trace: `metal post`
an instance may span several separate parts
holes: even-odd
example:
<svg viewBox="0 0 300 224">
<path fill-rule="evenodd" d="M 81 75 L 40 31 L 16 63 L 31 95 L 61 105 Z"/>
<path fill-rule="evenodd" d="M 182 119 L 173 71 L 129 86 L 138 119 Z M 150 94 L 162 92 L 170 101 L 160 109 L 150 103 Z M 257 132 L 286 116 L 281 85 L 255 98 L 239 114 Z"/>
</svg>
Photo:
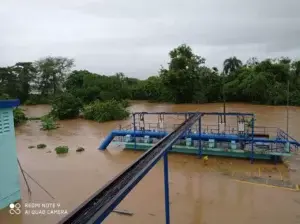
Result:
<svg viewBox="0 0 300 224">
<path fill-rule="evenodd" d="M 254 154 L 254 144 L 253 146 L 254 138 L 254 116 L 252 116 L 252 120 L 251 125 L 252 129 L 251 133 L 252 131 L 251 140 L 251 164 L 253 164 Z"/>
<path fill-rule="evenodd" d="M 169 198 L 169 186 L 168 169 L 168 151 L 166 151 L 164 155 L 164 181 L 165 197 L 165 212 L 166 224 L 170 224 L 170 215 Z"/>
<path fill-rule="evenodd" d="M 135 132 L 136 132 L 135 118 L 135 114 L 133 114 L 133 118 L 134 132 L 134 148 L 136 151 L 136 136 L 135 138 L 136 134 Z"/>
<path fill-rule="evenodd" d="M 223 101 L 223 110 L 224 116 L 223 114 L 224 118 L 224 122 L 226 127 L 226 114 L 225 116 L 226 112 L 226 105 L 225 101 L 226 103 L 225 94 L 225 87 L 224 89 L 225 81 L 225 74 L 223 71 L 222 82 L 222 87 Z"/>
<path fill-rule="evenodd" d="M 218 114 L 218 135 L 220 132 L 220 116 Z"/>
<path fill-rule="evenodd" d="M 198 123 L 199 140 L 198 153 L 198 155 L 201 159 L 202 153 L 201 138 L 201 118 L 200 116 Z"/>
<path fill-rule="evenodd" d="M 287 86 L 287 112 L 286 110 L 287 121 L 286 126 L 287 124 L 286 131 L 288 136 L 289 134 L 289 81 L 288 79 Z"/>
</svg>

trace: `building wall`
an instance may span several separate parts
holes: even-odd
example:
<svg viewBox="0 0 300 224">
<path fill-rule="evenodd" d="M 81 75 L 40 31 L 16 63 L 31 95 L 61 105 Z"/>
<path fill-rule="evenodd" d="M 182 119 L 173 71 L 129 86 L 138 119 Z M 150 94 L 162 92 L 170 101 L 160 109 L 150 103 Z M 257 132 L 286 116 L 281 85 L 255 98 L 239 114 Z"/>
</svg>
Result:
<svg viewBox="0 0 300 224">
<path fill-rule="evenodd" d="M 14 202 L 20 200 L 21 197 L 20 194 L 19 169 L 17 159 L 15 134 L 12 108 L 0 108 L 0 209 L 5 207 Z"/>
</svg>

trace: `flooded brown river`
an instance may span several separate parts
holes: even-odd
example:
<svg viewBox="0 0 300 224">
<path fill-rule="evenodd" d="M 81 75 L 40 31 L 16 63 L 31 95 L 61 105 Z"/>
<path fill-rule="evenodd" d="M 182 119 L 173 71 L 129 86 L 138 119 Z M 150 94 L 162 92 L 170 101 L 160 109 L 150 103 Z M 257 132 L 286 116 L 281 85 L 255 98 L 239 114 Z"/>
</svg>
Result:
<svg viewBox="0 0 300 224">
<path fill-rule="evenodd" d="M 53 195 L 54 200 L 32 181 L 28 179 L 32 192 L 31 198 L 28 195 L 26 186 L 21 174 L 20 179 L 22 186 L 22 215 L 10 215 L 6 209 L 0 211 L 0 224 L 49 224 L 56 223 L 64 216 L 56 214 L 25 214 L 25 203 L 59 203 L 60 207 L 56 204 L 56 209 L 71 211 L 138 157 L 141 153 L 129 151 L 124 151 L 119 147 L 111 145 L 105 152 L 96 149 L 107 134 L 121 124 L 129 124 L 131 120 L 100 123 L 79 119 L 59 122 L 60 128 L 50 132 L 40 131 L 40 121 L 31 121 L 16 129 L 17 141 L 17 153 L 24 170 L 28 173 Z M 230 224 L 285 224 L 300 223 L 300 193 L 285 189 L 236 181 L 228 176 L 220 173 L 220 169 L 228 169 L 232 175 L 238 172 L 248 175 L 257 175 L 269 178 L 289 179 L 289 174 L 286 168 L 281 164 L 276 165 L 272 164 L 256 163 L 252 165 L 245 160 L 210 158 L 207 168 L 196 156 L 187 156 L 170 153 L 169 157 L 171 216 L 171 223 L 178 224 L 213 224 L 217 223 Z M 111 224 L 126 224 L 133 223 L 142 224 L 165 223 L 164 206 L 163 163 L 160 161 L 126 198 L 119 204 L 118 209 L 132 212 L 134 216 L 127 216 L 111 213 L 104 223 Z M 282 107 L 239 104 L 227 104 L 227 111 L 246 112 L 252 112 L 256 114 L 256 121 L 258 126 L 275 126 L 286 130 L 286 108 Z M 177 111 L 222 111 L 222 104 L 184 105 L 156 104 L 141 102 L 136 102 L 130 107 L 131 111 Z M 300 108 L 290 107 L 289 111 L 289 133 L 295 138 L 300 140 Z M 25 111 L 29 117 L 36 117 L 45 114 L 50 110 L 49 106 L 27 106 Z M 71 149 L 66 156 L 58 156 L 52 150 L 59 145 L 67 145 Z M 40 143 L 48 145 L 46 149 L 27 148 Z M 85 151 L 79 154 L 75 151 L 77 147 L 84 147 Z M 208 118 L 207 123 L 215 123 L 217 118 Z M 153 122 L 157 122 L 157 117 L 153 117 Z"/>
</svg>

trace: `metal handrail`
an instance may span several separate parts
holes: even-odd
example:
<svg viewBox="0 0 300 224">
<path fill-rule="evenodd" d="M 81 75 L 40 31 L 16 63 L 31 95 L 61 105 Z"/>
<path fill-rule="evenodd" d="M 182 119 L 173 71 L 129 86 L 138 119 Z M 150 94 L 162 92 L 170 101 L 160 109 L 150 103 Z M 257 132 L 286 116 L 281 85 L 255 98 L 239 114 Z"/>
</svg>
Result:
<svg viewBox="0 0 300 224">
<path fill-rule="evenodd" d="M 157 123 L 148 122 L 141 126 L 137 121 L 136 126 L 136 130 L 138 130 L 143 126 L 145 130 L 162 130 L 166 131 L 170 130 L 174 130 L 180 124 L 170 124 L 166 123 L 164 124 L 164 128 L 162 129 L 159 128 L 159 124 Z M 274 127 L 255 126 L 253 131 L 257 134 L 267 134 L 274 133 L 274 134 L 278 132 L 278 128 Z M 203 131 L 208 133 L 211 132 L 215 133 L 219 133 L 219 130 L 218 125 L 204 124 L 203 124 L 201 128 Z M 235 125 L 226 125 L 225 128 L 225 133 L 238 133 L 238 127 Z M 124 126 L 119 125 L 119 130 L 133 130 L 133 124 L 128 124 Z M 198 131 L 198 125 L 196 124 L 190 129 Z M 245 127 L 245 130 L 248 130 L 249 127 Z"/>
</svg>

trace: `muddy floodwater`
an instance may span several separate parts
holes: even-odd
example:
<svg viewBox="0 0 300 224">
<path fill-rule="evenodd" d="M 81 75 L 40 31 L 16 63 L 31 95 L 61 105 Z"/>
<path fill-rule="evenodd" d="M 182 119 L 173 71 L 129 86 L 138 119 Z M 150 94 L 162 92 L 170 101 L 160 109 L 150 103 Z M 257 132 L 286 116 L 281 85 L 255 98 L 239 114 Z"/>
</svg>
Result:
<svg viewBox="0 0 300 224">
<path fill-rule="evenodd" d="M 116 128 L 120 125 L 130 124 L 131 120 L 100 123 L 79 119 L 59 122 L 60 128 L 50 132 L 40 131 L 40 121 L 31 121 L 16 129 L 17 141 L 17 153 L 24 170 L 28 173 L 56 199 L 53 199 L 32 181 L 28 179 L 32 194 L 29 198 L 24 180 L 20 174 L 22 189 L 22 215 L 10 215 L 8 209 L 0 210 L 0 224 L 50 224 L 58 222 L 64 215 L 65 210 L 70 212 L 138 157 L 142 153 L 130 151 L 125 151 L 120 147 L 111 145 L 105 152 L 96 150 L 100 143 L 111 130 Z M 270 224 L 283 223 L 287 224 L 300 223 L 300 193 L 287 189 L 265 185 L 260 185 L 237 180 L 233 178 L 236 174 L 247 176 L 258 176 L 271 179 L 288 180 L 291 175 L 283 164 L 276 165 L 259 162 L 252 165 L 246 160 L 214 158 L 210 156 L 207 167 L 203 166 L 203 161 L 193 156 L 169 154 L 171 224 L 213 224 L 217 223 L 228 224 Z M 163 164 L 161 160 L 119 205 L 117 209 L 132 212 L 133 216 L 126 216 L 114 213 L 110 214 L 104 223 L 111 224 L 127 224 L 135 223 L 142 224 L 165 223 L 164 205 Z M 252 112 L 256 114 L 256 123 L 260 126 L 274 126 L 286 130 L 286 107 L 248 105 L 244 104 L 227 104 L 227 111 L 246 112 Z M 159 104 L 136 102 L 130 107 L 130 111 L 164 111 L 168 112 L 191 111 L 222 111 L 222 104 L 185 105 Z M 295 138 L 300 140 L 300 107 L 289 107 L 289 133 Z M 51 108 L 46 105 L 25 107 L 27 115 L 31 117 L 37 117 L 47 113 Z M 53 151 L 56 146 L 68 145 L 70 150 L 66 156 L 59 156 Z M 39 210 L 52 210 L 60 214 L 39 214 Z M 42 143 L 47 145 L 46 149 L 27 148 Z M 211 124 L 217 122 L 217 117 L 210 117 L 204 121 Z M 167 122 L 181 123 L 178 117 L 172 117 Z M 80 153 L 76 152 L 77 147 L 84 147 L 85 151 Z M 158 118 L 153 116 L 150 121 L 156 123 Z M 43 209 L 42 206 L 51 206 Z M 228 119 L 229 123 L 235 121 Z M 226 174 L 221 170 L 226 170 Z"/>
</svg>

